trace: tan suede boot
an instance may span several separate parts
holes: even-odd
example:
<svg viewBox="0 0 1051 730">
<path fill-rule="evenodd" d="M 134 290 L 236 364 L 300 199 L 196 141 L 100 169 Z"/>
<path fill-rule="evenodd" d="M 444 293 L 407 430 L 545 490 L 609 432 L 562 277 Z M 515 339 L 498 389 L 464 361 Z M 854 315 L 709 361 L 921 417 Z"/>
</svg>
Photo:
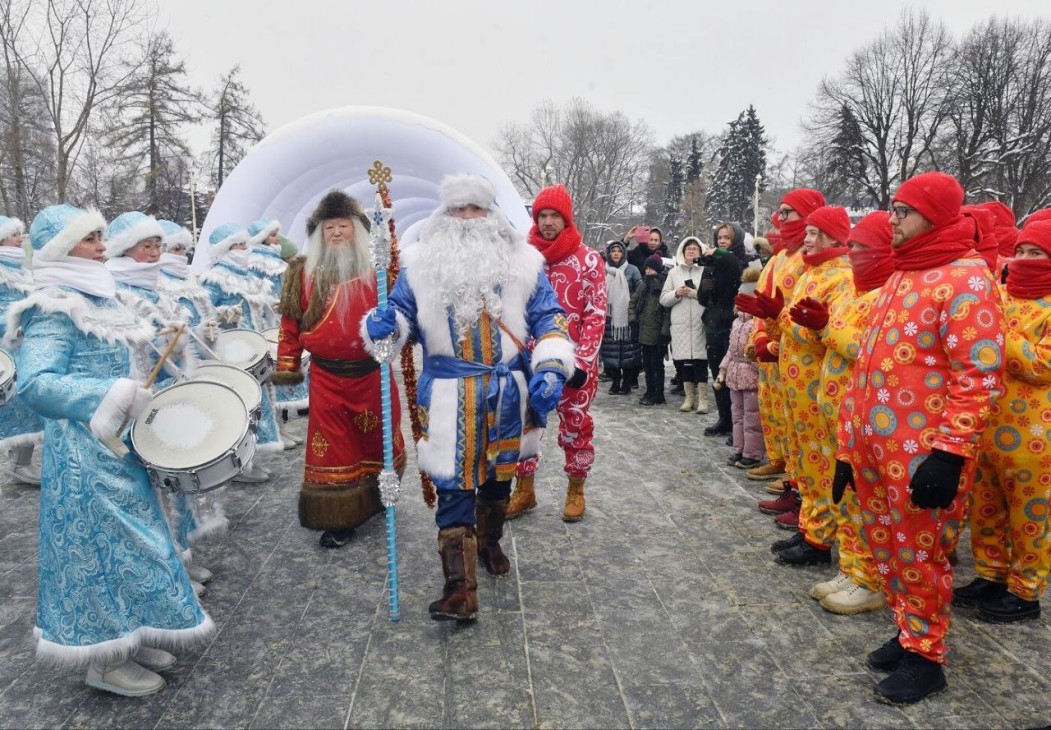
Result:
<svg viewBox="0 0 1051 730">
<path fill-rule="evenodd" d="M 498 500 L 486 500 L 478 498 L 476 502 L 476 530 L 478 546 L 478 558 L 489 574 L 498 576 L 507 574 L 510 569 L 510 561 L 502 550 L 499 541 L 502 537 L 506 511 L 508 506 L 508 499 Z"/>
<path fill-rule="evenodd" d="M 697 403 L 697 384 L 687 382 L 683 384 L 685 395 L 684 401 L 680 408 L 680 412 L 691 412 L 695 407 Z"/>
<path fill-rule="evenodd" d="M 439 554 L 442 559 L 442 565 L 445 581 L 442 597 L 429 605 L 430 617 L 435 620 L 449 620 L 472 621 L 476 619 L 478 610 L 476 573 L 477 553 L 477 544 L 473 527 L 459 527 L 440 529 L 438 537 Z"/>
<path fill-rule="evenodd" d="M 577 522 L 581 520 L 585 511 L 585 506 L 584 489 L 585 477 L 570 477 L 567 492 L 566 501 L 562 518 L 564 522 Z"/>
<path fill-rule="evenodd" d="M 537 503 L 534 487 L 535 474 L 517 476 L 514 489 L 510 499 L 506 513 L 506 520 L 516 519 L 520 514 L 536 507 Z"/>
</svg>

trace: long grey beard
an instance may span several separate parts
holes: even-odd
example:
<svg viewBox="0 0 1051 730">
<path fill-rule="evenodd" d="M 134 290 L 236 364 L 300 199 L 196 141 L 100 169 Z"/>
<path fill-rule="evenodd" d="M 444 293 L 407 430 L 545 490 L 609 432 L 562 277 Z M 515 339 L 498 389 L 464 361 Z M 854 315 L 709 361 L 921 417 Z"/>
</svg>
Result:
<svg viewBox="0 0 1051 730">
<path fill-rule="evenodd" d="M 317 248 L 312 250 L 313 256 L 308 255 L 306 266 L 307 277 L 313 281 L 312 299 L 319 298 L 322 305 L 328 302 L 330 296 L 338 285 L 356 278 L 374 275 L 374 270 L 367 256 L 367 244 L 352 243 L 334 246 L 312 241 L 311 244 L 317 244 Z M 333 313 L 338 317 L 342 328 L 356 329 L 356 323 L 350 322 L 351 314 L 351 300 L 341 299 Z M 363 294 L 366 289 L 358 286 L 355 291 Z"/>
<path fill-rule="evenodd" d="M 512 248 L 498 218 L 491 216 L 467 220 L 444 216 L 432 219 L 420 243 L 428 250 L 427 275 L 436 291 L 438 303 L 451 314 L 457 334 L 462 337 L 477 324 L 483 311 L 498 319 L 502 313 L 501 289 L 510 280 Z"/>
</svg>

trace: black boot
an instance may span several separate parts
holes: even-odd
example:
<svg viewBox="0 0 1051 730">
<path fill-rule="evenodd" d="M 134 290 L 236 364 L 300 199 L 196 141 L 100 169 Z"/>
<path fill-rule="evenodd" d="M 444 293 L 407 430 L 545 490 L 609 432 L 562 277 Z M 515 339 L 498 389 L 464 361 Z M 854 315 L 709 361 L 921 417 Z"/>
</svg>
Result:
<svg viewBox="0 0 1051 730">
<path fill-rule="evenodd" d="M 612 382 L 611 386 L 608 392 L 615 395 L 621 393 L 622 371 L 618 368 L 606 368 L 606 371 Z"/>
<path fill-rule="evenodd" d="M 771 552 L 775 553 L 779 553 L 785 550 L 800 546 L 805 543 L 805 539 L 803 533 L 799 532 L 795 532 L 792 536 L 786 539 L 779 540 L 773 543 L 770 548 Z"/>
<path fill-rule="evenodd" d="M 901 645 L 899 640 L 900 634 L 900 630 L 898 633 L 879 648 L 871 652 L 867 656 L 867 665 L 878 671 L 893 672 L 899 667 L 905 656 L 905 650 Z"/>
<path fill-rule="evenodd" d="M 899 667 L 890 675 L 876 685 L 875 692 L 885 701 L 894 704 L 904 704 L 913 703 L 946 689 L 947 685 L 942 665 L 913 652 L 906 651 Z"/>
<path fill-rule="evenodd" d="M 718 421 L 728 423 L 732 433 L 732 402 L 729 388 L 725 386 L 719 389 L 714 389 L 714 397 L 716 402 L 718 415 Z"/>
<path fill-rule="evenodd" d="M 777 553 L 775 558 L 777 562 L 783 565 L 790 565 L 794 566 L 831 563 L 831 551 L 827 549 L 823 550 L 814 547 L 805 542 L 801 544 L 787 549 Z"/>
<path fill-rule="evenodd" d="M 1032 601 L 1021 598 L 1009 592 L 1005 592 L 1000 596 L 985 598 L 978 602 L 978 618 L 984 621 L 994 623 L 1011 623 L 1040 617 L 1040 601 Z"/>
<path fill-rule="evenodd" d="M 473 621 L 477 616 L 478 608 L 476 575 L 477 543 L 473 527 L 461 527 L 442 528 L 437 538 L 445 582 L 442 596 L 429 604 L 430 617 L 435 620 L 448 620 Z"/>
<path fill-rule="evenodd" d="M 476 498 L 476 517 L 477 553 L 479 561 L 490 575 L 506 575 L 510 569 L 510 562 L 507 556 L 503 552 L 499 542 L 503 535 L 503 529 L 510 499 L 494 500 L 488 500 Z"/>
<path fill-rule="evenodd" d="M 1001 597 L 1007 590 L 1005 584 L 992 581 L 979 577 L 965 586 L 953 589 L 952 605 L 959 607 L 976 607 L 980 601 L 987 599 L 995 599 Z"/>
<path fill-rule="evenodd" d="M 638 389 L 639 385 L 639 368 L 625 368 L 623 372 L 624 376 L 624 380 L 622 384 L 622 394 L 628 394 L 632 390 Z"/>
<path fill-rule="evenodd" d="M 347 529 L 323 531 L 319 541 L 321 546 L 328 548 L 338 548 L 344 546 L 352 539 L 355 534 L 355 528 L 345 528 Z"/>
</svg>

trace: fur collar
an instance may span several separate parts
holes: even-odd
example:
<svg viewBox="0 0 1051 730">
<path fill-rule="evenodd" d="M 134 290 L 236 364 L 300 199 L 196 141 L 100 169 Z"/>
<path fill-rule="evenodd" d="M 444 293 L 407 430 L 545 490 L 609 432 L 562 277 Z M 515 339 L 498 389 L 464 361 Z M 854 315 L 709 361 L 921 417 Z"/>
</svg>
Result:
<svg viewBox="0 0 1051 730">
<path fill-rule="evenodd" d="M 77 330 L 110 344 L 120 343 L 130 348 L 148 343 L 155 337 L 155 330 L 150 321 L 141 319 L 136 313 L 118 301 L 94 298 L 72 289 L 64 287 L 48 287 L 33 292 L 24 299 L 10 306 L 7 316 L 7 333 L 6 342 L 13 343 L 21 338 L 21 324 L 24 313 L 35 307 L 46 313 L 62 313 L 70 319 Z"/>
<path fill-rule="evenodd" d="M 33 290 L 33 280 L 31 272 L 19 266 L 13 266 L 0 259 L 0 287 L 6 287 L 27 294 Z"/>
<path fill-rule="evenodd" d="M 280 255 L 266 249 L 256 247 L 249 250 L 249 269 L 260 272 L 268 276 L 278 276 L 284 273 L 288 267 Z"/>
<path fill-rule="evenodd" d="M 266 291 L 269 287 L 269 283 L 247 275 L 244 271 L 225 262 L 220 261 L 199 276 L 201 283 L 213 284 L 227 294 L 240 297 L 252 304 L 263 306 L 271 304 L 271 298 Z"/>
</svg>

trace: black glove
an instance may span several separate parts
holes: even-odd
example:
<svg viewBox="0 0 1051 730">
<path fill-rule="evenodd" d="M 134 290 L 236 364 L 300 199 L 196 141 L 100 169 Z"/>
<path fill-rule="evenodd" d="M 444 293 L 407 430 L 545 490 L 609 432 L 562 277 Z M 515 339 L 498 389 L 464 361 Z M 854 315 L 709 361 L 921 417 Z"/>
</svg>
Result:
<svg viewBox="0 0 1051 730">
<path fill-rule="evenodd" d="M 587 372 L 579 368 L 575 368 L 572 376 L 566 381 L 565 386 L 569 388 L 579 389 L 585 385 L 587 381 Z"/>
<path fill-rule="evenodd" d="M 964 457 L 933 448 L 931 453 L 918 467 L 909 484 L 912 502 L 918 507 L 928 509 L 949 507 L 958 492 L 960 478 L 964 464 Z"/>
<path fill-rule="evenodd" d="M 837 459 L 835 463 L 835 469 L 832 487 L 832 499 L 834 504 L 840 503 L 848 487 L 855 488 L 854 474 L 851 464 Z"/>
</svg>

